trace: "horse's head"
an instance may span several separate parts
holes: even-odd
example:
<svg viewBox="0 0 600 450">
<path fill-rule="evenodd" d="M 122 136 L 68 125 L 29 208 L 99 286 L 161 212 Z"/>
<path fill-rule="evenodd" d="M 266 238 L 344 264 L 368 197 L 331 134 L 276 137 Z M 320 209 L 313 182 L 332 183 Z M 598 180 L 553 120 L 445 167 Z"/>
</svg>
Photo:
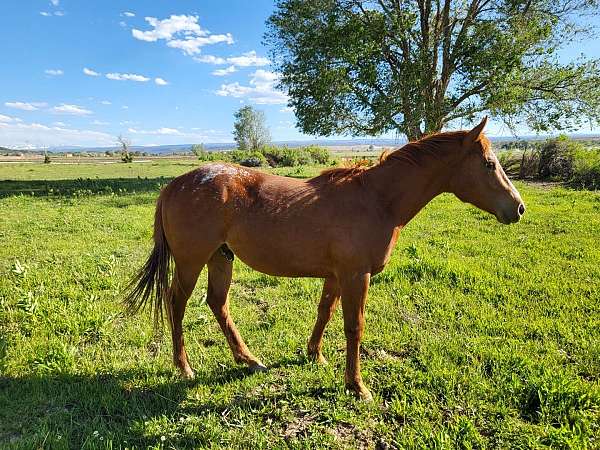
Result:
<svg viewBox="0 0 600 450">
<path fill-rule="evenodd" d="M 487 116 L 482 122 L 466 134 L 462 142 L 461 156 L 456 166 L 452 168 L 453 172 L 449 181 L 449 191 L 453 193 L 461 200 L 472 204 L 479 208 L 492 214 L 503 224 L 509 224 L 518 222 L 525 211 L 525 207 L 520 195 L 506 175 L 491 148 L 491 144 L 488 138 L 484 136 L 483 130 L 487 122 Z"/>
</svg>

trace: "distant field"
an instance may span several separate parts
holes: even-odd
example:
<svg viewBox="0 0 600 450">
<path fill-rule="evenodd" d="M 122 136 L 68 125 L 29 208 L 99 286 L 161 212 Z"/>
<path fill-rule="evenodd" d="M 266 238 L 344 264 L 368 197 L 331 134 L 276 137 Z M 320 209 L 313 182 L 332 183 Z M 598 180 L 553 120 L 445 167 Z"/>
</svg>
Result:
<svg viewBox="0 0 600 450">
<path fill-rule="evenodd" d="M 436 199 L 405 229 L 386 270 L 372 279 L 363 352 L 363 374 L 374 395 L 373 404 L 359 403 L 343 390 L 344 338 L 341 315 L 338 311 L 325 335 L 324 352 L 331 365 L 323 368 L 304 361 L 304 348 L 316 315 L 316 305 L 322 284 L 320 280 L 275 278 L 256 273 L 237 260 L 231 292 L 232 314 L 249 346 L 271 369 L 267 373 L 252 375 L 234 363 L 221 332 L 203 299 L 207 285 L 203 274 L 190 303 L 184 324 L 190 361 L 198 376 L 195 382 L 180 381 L 172 367 L 168 336 L 160 346 L 153 345 L 152 325 L 147 316 L 125 317 L 120 305 L 124 285 L 149 252 L 154 204 L 160 184 L 197 166 L 197 162 L 160 160 L 142 164 L 78 165 L 0 164 L 0 448 L 249 448 L 315 448 L 600 448 L 600 193 L 518 183 L 529 210 L 519 225 L 507 226 L 446 194 Z M 321 167 L 280 169 L 278 173 L 300 177 L 317 174 Z"/>
<path fill-rule="evenodd" d="M 24 194 L 33 195 L 84 195 L 88 193 L 125 193 L 156 191 L 172 178 L 194 169 L 199 166 L 199 162 L 194 159 L 176 160 L 161 158 L 145 163 L 133 163 L 129 164 L 119 163 L 112 164 L 92 163 L 64 164 L 0 164 L 0 196 Z M 317 175 L 324 167 L 290 167 L 286 168 L 269 169 L 270 172 L 286 176 L 304 177 Z"/>
</svg>

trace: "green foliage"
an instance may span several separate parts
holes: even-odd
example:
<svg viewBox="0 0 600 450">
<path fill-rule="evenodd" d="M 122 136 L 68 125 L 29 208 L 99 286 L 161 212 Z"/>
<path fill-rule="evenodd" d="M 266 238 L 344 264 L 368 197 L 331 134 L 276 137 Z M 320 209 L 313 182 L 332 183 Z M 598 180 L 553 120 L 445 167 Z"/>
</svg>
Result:
<svg viewBox="0 0 600 450">
<path fill-rule="evenodd" d="M 594 149 L 580 149 L 576 150 L 573 156 L 574 162 L 572 179 L 570 181 L 574 187 L 586 189 L 600 190 L 600 148 Z"/>
<path fill-rule="evenodd" d="M 576 151 L 580 151 L 584 148 L 580 144 L 564 135 L 554 139 L 550 139 L 543 143 L 540 149 L 538 173 L 540 179 L 550 179 L 569 180 L 573 173 L 573 166 L 574 156 Z"/>
<path fill-rule="evenodd" d="M 239 149 L 231 151 L 210 152 L 206 151 L 196 154 L 202 162 L 219 161 L 224 161 L 238 164 L 249 167 L 258 167 L 262 166 L 279 167 L 293 167 L 307 165 L 327 165 L 332 163 L 332 158 L 330 152 L 325 148 L 313 145 L 305 147 L 292 148 L 267 145 L 253 151 Z"/>
<path fill-rule="evenodd" d="M 196 144 L 192 145 L 191 149 L 190 149 L 193 154 L 200 158 L 207 153 L 207 152 L 203 143 L 199 144 Z"/>
<path fill-rule="evenodd" d="M 234 131 L 234 138 L 240 150 L 257 150 L 270 142 L 270 133 L 266 124 L 266 119 L 263 111 L 258 111 L 249 105 L 241 107 L 235 114 Z"/>
<path fill-rule="evenodd" d="M 131 163 L 133 160 L 133 155 L 129 149 L 131 145 L 131 141 L 120 134 L 117 138 L 117 141 L 121 148 L 121 161 L 124 163 Z"/>
<path fill-rule="evenodd" d="M 196 144 L 191 147 L 191 149 L 192 153 L 196 156 L 197 156 L 200 161 L 212 161 L 216 152 L 210 152 L 206 150 L 203 144 Z"/>
<path fill-rule="evenodd" d="M 439 130 L 445 125 L 458 119 L 471 120 L 485 112 L 505 121 L 510 127 L 523 122 L 535 130 L 567 130 L 580 127 L 586 120 L 596 124 L 600 118 L 600 61 L 581 59 L 565 64 L 559 62 L 559 52 L 563 46 L 593 36 L 593 20 L 581 21 L 579 17 L 598 15 L 598 0 L 583 1 L 559 0 L 477 2 L 369 0 L 278 0 L 275 11 L 269 19 L 266 40 L 272 48 L 272 58 L 281 74 L 281 86 L 288 94 L 300 128 L 308 134 L 327 135 L 341 134 L 374 135 L 394 131 L 405 134 L 411 140 Z"/>
<path fill-rule="evenodd" d="M 133 156 L 130 151 L 123 150 L 121 153 L 121 161 L 124 163 L 131 163 L 133 160 Z"/>
<path fill-rule="evenodd" d="M 595 190 L 600 189 L 600 148 L 584 146 L 581 142 L 571 139 L 566 136 L 560 136 L 527 147 L 522 150 L 505 150 L 498 153 L 498 158 L 505 171 L 511 176 L 523 179 L 533 179 L 545 181 L 558 181 L 567 183 L 574 188 Z"/>
<path fill-rule="evenodd" d="M 252 151 L 236 150 L 229 153 L 229 157 L 231 161 L 237 164 L 248 167 L 259 167 L 267 165 L 267 160 L 264 155 L 261 151 Z"/>
</svg>

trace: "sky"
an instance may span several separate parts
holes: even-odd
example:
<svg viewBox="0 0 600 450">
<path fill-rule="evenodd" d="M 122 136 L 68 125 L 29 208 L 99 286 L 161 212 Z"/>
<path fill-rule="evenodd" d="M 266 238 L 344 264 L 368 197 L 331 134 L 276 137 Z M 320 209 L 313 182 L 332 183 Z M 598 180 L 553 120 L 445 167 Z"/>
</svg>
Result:
<svg viewBox="0 0 600 450">
<path fill-rule="evenodd" d="M 0 24 L 4 36 L 0 40 L 0 54 L 4 56 L 0 76 L 0 147 L 33 148 L 65 146 L 114 146 L 118 135 L 126 136 L 135 145 L 148 145 L 232 142 L 233 113 L 245 103 L 264 110 L 274 141 L 314 139 L 296 130 L 293 111 L 288 108 L 286 95 L 276 89 L 277 76 L 272 70 L 267 49 L 262 43 L 266 20 L 273 10 L 273 0 L 136 0 L 5 0 Z M 582 54 L 588 57 L 600 57 L 600 45 L 596 39 L 563 50 L 562 58 L 568 60 Z M 487 134 L 495 135 L 510 134 L 500 125 L 493 122 Z"/>
</svg>

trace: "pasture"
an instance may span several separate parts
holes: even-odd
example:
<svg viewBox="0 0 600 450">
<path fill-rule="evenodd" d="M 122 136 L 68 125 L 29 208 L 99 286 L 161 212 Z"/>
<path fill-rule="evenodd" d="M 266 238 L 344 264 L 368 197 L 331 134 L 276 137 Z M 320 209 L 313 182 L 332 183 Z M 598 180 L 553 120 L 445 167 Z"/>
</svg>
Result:
<svg viewBox="0 0 600 450">
<path fill-rule="evenodd" d="M 340 310 L 327 329 L 323 347 L 329 366 L 315 365 L 305 360 L 305 348 L 315 317 L 322 280 L 274 278 L 252 271 L 237 259 L 230 293 L 232 314 L 250 349 L 271 369 L 254 375 L 234 363 L 224 338 L 204 300 L 206 281 L 204 272 L 191 299 L 184 322 L 187 349 L 197 377 L 195 381 L 180 381 L 172 365 L 170 338 L 154 336 L 148 314 L 126 317 L 120 304 L 126 282 L 146 258 L 150 248 L 154 204 L 160 185 L 197 165 L 194 161 L 158 161 L 149 163 L 94 165 L 18 164 L 0 165 L 0 448 L 282 448 L 600 448 L 600 193 L 517 183 L 529 210 L 520 224 L 508 226 L 446 194 L 436 199 L 404 229 L 388 267 L 371 281 L 362 351 L 363 375 L 374 396 L 374 403 L 357 402 L 343 387 L 344 337 Z M 278 169 L 278 173 L 301 177 L 318 173 L 319 167 Z"/>
</svg>

